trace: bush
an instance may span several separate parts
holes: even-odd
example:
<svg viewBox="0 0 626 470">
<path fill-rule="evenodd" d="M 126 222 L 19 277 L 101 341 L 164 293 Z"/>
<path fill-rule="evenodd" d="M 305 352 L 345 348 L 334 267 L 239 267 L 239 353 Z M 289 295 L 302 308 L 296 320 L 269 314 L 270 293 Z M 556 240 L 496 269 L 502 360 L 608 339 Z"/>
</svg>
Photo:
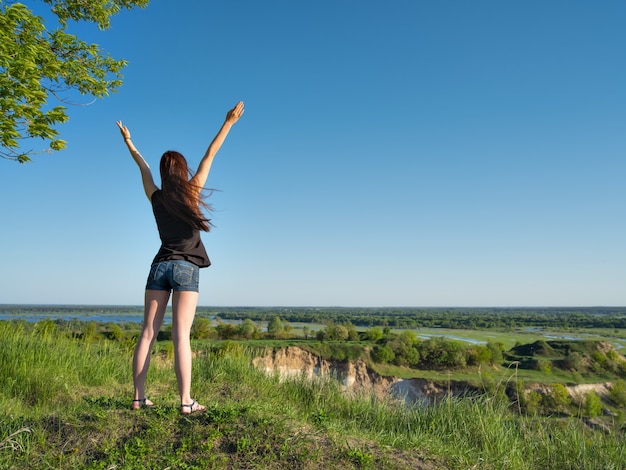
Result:
<svg viewBox="0 0 626 470">
<path fill-rule="evenodd" d="M 270 320 L 267 327 L 267 331 L 269 336 L 275 338 L 280 336 L 283 332 L 284 328 L 283 323 L 279 316 L 273 316 Z"/>
<path fill-rule="evenodd" d="M 345 326 L 341 325 L 335 325 L 335 326 L 332 332 L 331 338 L 337 341 L 345 341 L 347 340 L 349 336 L 349 332 L 347 328 Z"/>
<path fill-rule="evenodd" d="M 543 396 L 538 392 L 533 390 L 529 392 L 526 396 L 524 401 L 525 407 L 525 411 L 529 414 L 535 414 L 539 412 L 543 400 Z"/>
<path fill-rule="evenodd" d="M 125 339 L 125 334 L 121 327 L 117 324 L 113 324 L 111 328 L 111 330 L 110 334 L 111 338 L 117 341 L 123 342 Z"/>
<path fill-rule="evenodd" d="M 241 336 L 247 339 L 257 338 L 259 335 L 259 330 L 256 324 L 250 319 L 246 319 L 238 326 L 238 331 Z"/>
<path fill-rule="evenodd" d="M 83 330 L 84 335 L 83 337 L 86 341 L 90 341 L 98 339 L 98 327 L 96 323 L 97 322 L 92 321 L 87 323 L 86 324 Z"/>
<path fill-rule="evenodd" d="M 395 357 L 393 361 L 396 365 L 403 366 L 410 365 L 414 366 L 418 365 L 420 359 L 420 355 L 414 345 L 417 342 L 415 337 L 411 332 L 407 331 L 387 343 L 394 353 Z"/>
<path fill-rule="evenodd" d="M 369 329 L 366 333 L 366 338 L 370 340 L 371 341 L 377 341 L 383 338 L 383 332 L 381 328 L 379 327 L 374 327 Z"/>
<path fill-rule="evenodd" d="M 551 374 L 552 372 L 552 365 L 550 361 L 548 360 L 538 360 L 536 363 L 536 369 L 540 371 L 545 374 Z"/>
<path fill-rule="evenodd" d="M 609 395 L 612 401 L 618 406 L 622 407 L 626 407 L 626 381 L 621 379 L 614 382 L 612 386 Z"/>
<path fill-rule="evenodd" d="M 467 364 L 472 365 L 476 365 L 489 363 L 493 363 L 493 355 L 491 349 L 484 345 L 479 345 L 467 350 Z"/>
<path fill-rule="evenodd" d="M 391 347 L 387 345 L 381 346 L 378 345 L 373 348 L 372 353 L 372 358 L 375 362 L 380 363 L 387 363 L 393 361 L 395 357 L 395 354 Z"/>
<path fill-rule="evenodd" d="M 602 411 L 601 400 L 598 394 L 594 391 L 590 391 L 590 392 L 586 394 L 584 402 L 584 416 L 591 418 L 596 417 L 601 415 Z"/>
<path fill-rule="evenodd" d="M 193 323 L 190 334 L 190 339 L 207 339 L 215 337 L 215 329 L 211 325 L 210 321 L 206 318 L 200 317 L 196 317 Z"/>
<path fill-rule="evenodd" d="M 584 357 L 580 352 L 572 351 L 566 356 L 562 363 L 564 369 L 574 371 L 579 371 L 583 369 L 583 361 Z"/>
<path fill-rule="evenodd" d="M 550 386 L 550 393 L 545 395 L 543 400 L 545 407 L 549 410 L 555 410 L 561 412 L 566 411 L 566 409 L 571 403 L 571 399 L 567 389 L 563 384 L 556 383 Z"/>
<path fill-rule="evenodd" d="M 464 367 L 467 363 L 467 356 L 465 347 L 455 342 L 446 340 L 442 338 L 437 338 L 421 342 L 416 345 L 416 349 L 419 354 L 420 359 L 420 363 L 423 367 L 436 369 L 447 368 L 455 368 Z"/>
<path fill-rule="evenodd" d="M 503 358 L 504 344 L 500 342 L 492 343 L 494 342 L 488 342 L 486 347 L 488 348 L 491 353 L 491 361 L 490 359 L 491 364 L 498 364 L 502 362 Z"/>
<path fill-rule="evenodd" d="M 354 325 L 349 322 L 338 324 L 331 321 L 326 326 L 324 330 L 319 330 L 323 333 L 318 332 L 317 337 L 318 340 L 345 341 L 353 341 L 358 340 L 358 334 Z"/>
</svg>

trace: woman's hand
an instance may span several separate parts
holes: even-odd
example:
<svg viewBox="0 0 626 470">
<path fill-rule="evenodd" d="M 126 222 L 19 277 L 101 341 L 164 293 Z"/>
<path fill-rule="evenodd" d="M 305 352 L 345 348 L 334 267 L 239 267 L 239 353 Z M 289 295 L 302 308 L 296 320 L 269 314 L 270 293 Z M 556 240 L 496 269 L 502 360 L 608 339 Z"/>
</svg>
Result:
<svg viewBox="0 0 626 470">
<path fill-rule="evenodd" d="M 243 101 L 239 101 L 234 108 L 229 111 L 228 112 L 226 117 L 225 122 L 232 125 L 233 124 L 242 116 L 245 110 L 244 109 L 244 105 Z"/>
<path fill-rule="evenodd" d="M 121 121 L 116 121 L 116 123 L 124 139 L 124 140 L 129 139 L 131 138 L 129 129 L 121 123 L 123 122 Z"/>
</svg>

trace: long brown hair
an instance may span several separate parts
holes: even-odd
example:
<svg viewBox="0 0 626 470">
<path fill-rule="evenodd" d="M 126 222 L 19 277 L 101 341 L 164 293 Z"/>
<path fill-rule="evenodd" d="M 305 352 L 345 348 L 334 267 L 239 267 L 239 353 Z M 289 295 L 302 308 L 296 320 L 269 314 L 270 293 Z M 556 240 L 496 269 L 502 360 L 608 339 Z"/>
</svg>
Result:
<svg viewBox="0 0 626 470">
<path fill-rule="evenodd" d="M 210 212 L 213 208 L 203 200 L 202 187 L 195 186 L 190 181 L 191 174 L 184 156 L 178 152 L 170 150 L 164 153 L 161 158 L 160 167 L 164 205 L 168 212 L 178 217 L 197 230 L 210 231 L 211 221 L 203 214 L 202 209 Z"/>
</svg>

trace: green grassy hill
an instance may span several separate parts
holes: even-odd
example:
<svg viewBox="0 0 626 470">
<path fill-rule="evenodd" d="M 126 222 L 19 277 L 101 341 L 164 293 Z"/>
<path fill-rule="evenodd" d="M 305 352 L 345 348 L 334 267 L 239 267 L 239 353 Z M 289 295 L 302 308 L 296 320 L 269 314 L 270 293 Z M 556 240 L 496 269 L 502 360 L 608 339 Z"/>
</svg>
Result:
<svg viewBox="0 0 626 470">
<path fill-rule="evenodd" d="M 104 339 L 88 334 L 77 336 L 47 321 L 33 326 L 15 322 L 0 322 L 0 469 L 90 468 L 95 469 L 283 469 L 349 468 L 428 469 L 537 469 L 554 468 L 623 469 L 626 453 L 620 429 L 608 433 L 592 430 L 578 418 L 552 419 L 521 415 L 498 393 L 463 399 L 451 398 L 429 407 L 408 407 L 398 402 L 368 397 L 347 397 L 334 380 L 282 380 L 277 376 L 269 376 L 253 367 L 249 350 L 232 342 L 218 348 L 206 341 L 194 342 L 193 396 L 208 407 L 206 413 L 189 417 L 179 415 L 172 361 L 172 347 L 170 341 L 158 341 L 149 376 L 149 397 L 158 405 L 154 408 L 130 411 L 132 339 L 121 336 L 116 339 Z"/>
</svg>

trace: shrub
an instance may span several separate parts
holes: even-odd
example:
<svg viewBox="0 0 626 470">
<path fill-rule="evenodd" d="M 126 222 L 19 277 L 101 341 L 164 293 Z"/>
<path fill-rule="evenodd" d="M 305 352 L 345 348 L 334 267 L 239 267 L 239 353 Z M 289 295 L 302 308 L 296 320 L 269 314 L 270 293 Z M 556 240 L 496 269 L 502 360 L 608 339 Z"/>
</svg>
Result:
<svg viewBox="0 0 626 470">
<path fill-rule="evenodd" d="M 618 406 L 622 407 L 626 407 L 626 381 L 621 379 L 613 383 L 609 395 L 612 401 Z"/>
<path fill-rule="evenodd" d="M 580 372 L 576 371 L 572 372 L 572 381 L 577 384 L 579 384 L 583 382 L 584 381 L 583 377 Z"/>
<path fill-rule="evenodd" d="M 236 326 L 226 323 L 220 323 L 215 328 L 217 335 L 220 339 L 228 340 L 232 339 L 236 337 L 238 333 Z"/>
<path fill-rule="evenodd" d="M 552 365 L 550 361 L 546 360 L 539 360 L 536 362 L 536 366 L 538 370 L 545 374 L 551 374 L 552 372 Z"/>
<path fill-rule="evenodd" d="M 583 366 L 583 355 L 578 352 L 572 351 L 566 356 L 562 363 L 563 364 L 563 368 L 569 370 L 574 371 L 578 371 L 582 370 Z"/>
<path fill-rule="evenodd" d="M 317 336 L 319 340 L 345 341 L 349 340 L 351 341 L 358 340 L 358 333 L 355 326 L 351 323 L 347 322 L 340 324 L 331 321 L 327 324 L 325 329 L 323 330 L 323 334 L 318 334 Z"/>
<path fill-rule="evenodd" d="M 97 322 L 92 321 L 87 323 L 86 324 L 83 330 L 84 334 L 83 338 L 88 341 L 94 340 L 98 338 L 98 327 L 96 323 Z"/>
<path fill-rule="evenodd" d="M 250 319 L 245 319 L 238 327 L 239 333 L 243 338 L 250 339 L 255 338 L 259 336 L 259 330 L 256 324 Z"/>
<path fill-rule="evenodd" d="M 381 328 L 379 327 L 374 327 L 367 330 L 366 335 L 367 339 L 368 339 L 372 341 L 377 341 L 383 338 L 383 332 Z"/>
<path fill-rule="evenodd" d="M 267 329 L 268 335 L 272 337 L 276 337 L 280 336 L 284 329 L 282 321 L 279 316 L 273 316 L 270 320 L 268 324 Z"/>
<path fill-rule="evenodd" d="M 501 363 L 503 359 L 504 344 L 500 342 L 492 343 L 494 342 L 488 342 L 487 347 L 491 353 L 491 357 L 490 362 L 493 364 Z"/>
<path fill-rule="evenodd" d="M 334 340 L 339 341 L 343 341 L 347 340 L 349 336 L 349 332 L 347 328 L 345 326 L 341 325 L 335 325 L 333 331 L 332 329 L 331 338 Z"/>
<path fill-rule="evenodd" d="M 470 365 L 476 365 L 489 363 L 493 363 L 493 355 L 491 349 L 484 345 L 479 345 L 467 350 L 467 363 Z"/>
<path fill-rule="evenodd" d="M 540 406 L 543 400 L 543 396 L 539 392 L 535 391 L 530 391 L 526 396 L 524 401 L 525 405 L 525 409 L 528 414 L 535 414 L 539 412 Z"/>
<path fill-rule="evenodd" d="M 372 353 L 372 358 L 375 362 L 382 363 L 387 363 L 393 361 L 395 357 L 395 353 L 394 352 L 389 345 L 380 346 L 378 345 L 373 348 Z"/>
<path fill-rule="evenodd" d="M 420 359 L 420 355 L 413 345 L 416 343 L 415 335 L 407 334 L 412 332 L 404 332 L 404 333 L 395 338 L 387 343 L 395 355 L 394 362 L 397 365 L 403 366 L 410 365 L 417 365 Z"/>
<path fill-rule="evenodd" d="M 555 410 L 559 412 L 567 411 L 565 410 L 571 404 L 571 399 L 567 389 L 563 384 L 556 383 L 550 386 L 550 393 L 546 394 L 544 398 L 543 402 L 547 410 Z"/>
<path fill-rule="evenodd" d="M 591 418 L 599 416 L 602 412 L 601 401 L 599 395 L 595 391 L 591 391 L 586 394 L 584 402 L 584 415 Z"/>
<path fill-rule="evenodd" d="M 211 326 L 210 321 L 206 318 L 201 317 L 197 317 L 193 322 L 190 335 L 191 339 L 208 339 L 215 336 L 215 329 Z"/>
<path fill-rule="evenodd" d="M 117 324 L 113 324 L 111 328 L 111 330 L 110 334 L 111 338 L 117 341 L 123 342 L 125 338 L 125 334 L 121 327 Z"/>
<path fill-rule="evenodd" d="M 458 343 L 452 341 L 448 341 L 442 338 L 438 338 L 421 342 L 416 345 L 416 349 L 420 357 L 420 363 L 425 367 L 429 367 L 437 369 L 446 368 L 456 368 L 465 366 L 467 362 L 467 356 L 465 348 Z"/>
</svg>

